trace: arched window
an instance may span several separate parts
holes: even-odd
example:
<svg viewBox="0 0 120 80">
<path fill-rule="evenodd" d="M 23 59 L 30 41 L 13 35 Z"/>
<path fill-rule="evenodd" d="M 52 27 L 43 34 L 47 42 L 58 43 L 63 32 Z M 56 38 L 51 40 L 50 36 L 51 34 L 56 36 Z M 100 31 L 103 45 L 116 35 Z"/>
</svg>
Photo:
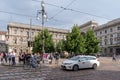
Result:
<svg viewBox="0 0 120 80">
<path fill-rule="evenodd" d="M 19 40 L 21 41 L 19 42 L 23 42 L 23 38 L 21 36 Z"/>
<path fill-rule="evenodd" d="M 13 39 L 15 45 L 16 43 L 17 45 L 17 38 L 16 37 Z"/>
</svg>

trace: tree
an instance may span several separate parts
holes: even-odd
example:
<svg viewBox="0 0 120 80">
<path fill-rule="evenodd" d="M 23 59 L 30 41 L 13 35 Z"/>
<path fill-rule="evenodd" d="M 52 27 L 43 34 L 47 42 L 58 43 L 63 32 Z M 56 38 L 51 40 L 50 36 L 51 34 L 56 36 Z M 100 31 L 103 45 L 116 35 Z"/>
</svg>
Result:
<svg viewBox="0 0 120 80">
<path fill-rule="evenodd" d="M 44 42 L 45 46 L 45 49 L 46 53 L 54 52 L 55 51 L 54 44 L 52 36 L 53 35 L 49 33 L 48 29 L 45 29 L 44 32 L 45 40 L 45 44 Z"/>
<path fill-rule="evenodd" d="M 86 50 L 87 48 L 86 54 L 89 54 L 87 55 L 91 54 L 96 53 L 100 51 L 99 42 L 100 42 L 96 37 L 93 30 L 89 29 L 86 33 L 85 35 L 86 43 Z"/>
<path fill-rule="evenodd" d="M 43 34 L 39 32 L 37 36 L 35 36 L 35 38 L 33 42 L 33 52 L 35 52 L 36 53 L 41 51 L 42 49 L 42 37 L 41 37 L 42 35 Z"/>
<path fill-rule="evenodd" d="M 52 36 L 47 29 L 44 29 L 44 45 L 45 53 L 55 52 L 53 51 L 55 51 L 54 47 L 54 43 L 52 37 Z M 36 36 L 34 41 L 33 44 L 33 52 L 42 52 L 42 32 L 39 32 L 37 36 Z"/>
<path fill-rule="evenodd" d="M 56 47 L 56 51 L 60 53 L 63 51 L 63 41 L 61 40 L 57 43 Z"/>
<path fill-rule="evenodd" d="M 66 46 L 65 46 L 67 51 L 71 53 L 74 52 L 76 54 L 82 54 L 86 52 L 85 45 L 85 41 L 84 37 L 80 34 L 80 31 L 77 25 L 74 25 L 71 33 L 68 33 L 68 34 L 66 38 Z"/>
</svg>

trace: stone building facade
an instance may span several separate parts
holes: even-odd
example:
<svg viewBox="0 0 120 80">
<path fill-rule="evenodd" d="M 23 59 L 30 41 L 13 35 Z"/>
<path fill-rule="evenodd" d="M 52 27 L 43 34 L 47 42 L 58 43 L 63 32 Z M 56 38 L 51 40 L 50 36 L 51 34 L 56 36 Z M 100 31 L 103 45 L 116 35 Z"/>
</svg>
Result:
<svg viewBox="0 0 120 80">
<path fill-rule="evenodd" d="M 21 52 L 28 52 L 29 50 L 33 50 L 32 49 L 28 47 L 28 41 L 31 40 L 29 41 L 34 41 L 34 37 L 37 35 L 38 35 L 39 32 L 42 31 L 42 27 L 40 26 L 27 24 L 19 23 L 11 22 L 10 24 L 9 22 L 7 27 L 8 31 L 9 43 L 8 49 L 9 47 L 9 52 L 13 50 L 14 51 L 18 53 Z M 44 29 L 47 28 L 50 33 L 51 34 L 53 35 L 53 39 L 55 44 L 59 42 L 59 40 L 65 39 L 66 37 L 66 35 L 69 31 L 70 30 L 60 29 L 48 27 L 44 27 Z"/>
<path fill-rule="evenodd" d="M 85 33 L 88 29 L 93 29 L 94 30 L 97 26 L 98 28 L 98 23 L 94 21 L 90 20 L 92 21 L 89 21 L 79 26 L 79 28 L 81 32 L 81 33 Z"/>
<path fill-rule="evenodd" d="M 98 25 L 96 22 L 90 21 L 84 24 L 79 26 L 80 30 L 83 32 L 84 31 L 85 32 L 89 29 L 93 29 L 97 38 L 100 39 L 100 44 L 99 44 L 102 50 L 101 49 L 101 54 L 106 56 L 110 56 L 114 54 L 115 53 L 120 54 L 120 18 L 113 20 L 101 25 Z"/>
<path fill-rule="evenodd" d="M 101 42 L 100 45 L 102 49 L 102 54 L 106 56 L 113 55 L 114 53 L 119 54 L 120 54 L 120 18 L 113 20 L 105 24 L 101 25 L 95 29 L 96 36 L 100 39 Z"/>
<path fill-rule="evenodd" d="M 8 52 L 7 37 L 6 34 L 7 36 L 7 31 L 0 31 L 0 53 L 3 52 Z"/>
</svg>

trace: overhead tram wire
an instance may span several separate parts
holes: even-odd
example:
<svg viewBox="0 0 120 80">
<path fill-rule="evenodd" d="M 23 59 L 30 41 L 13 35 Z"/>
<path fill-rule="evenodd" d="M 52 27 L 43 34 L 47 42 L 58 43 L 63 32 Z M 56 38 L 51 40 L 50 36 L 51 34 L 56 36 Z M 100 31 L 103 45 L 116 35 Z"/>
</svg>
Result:
<svg viewBox="0 0 120 80">
<path fill-rule="evenodd" d="M 28 15 L 24 14 L 17 13 L 5 11 L 0 11 L 0 13 L 12 14 L 22 16 L 31 17 L 35 18 L 35 16 Z"/>
<path fill-rule="evenodd" d="M 53 4 L 45 3 L 48 5 L 56 7 L 61 8 L 65 10 L 67 10 L 80 13 L 83 14 L 92 16 L 100 18 L 105 18 L 103 19 L 112 20 L 110 19 L 105 17 L 92 14 L 85 12 L 84 12 L 77 10 L 73 9 L 60 6 L 58 6 Z"/>
<path fill-rule="evenodd" d="M 112 20 L 106 17 L 96 15 L 85 12 L 80 12 L 82 11 L 72 9 L 66 8 L 64 9 L 67 10 L 75 12 L 78 12 L 79 13 L 88 15 L 100 18 L 103 18 L 107 20 Z"/>
<path fill-rule="evenodd" d="M 59 14 L 61 13 L 66 9 L 64 8 L 68 8 L 72 3 L 76 1 L 77 0 L 73 0 L 65 7 L 60 7 L 63 9 L 61 10 L 55 14 L 55 15 L 50 18 L 51 19 L 52 19 L 58 15 Z"/>
<path fill-rule="evenodd" d="M 56 16 L 61 13 L 72 4 L 74 4 L 72 3 L 76 1 L 77 0 L 72 0 L 66 7 L 62 7 L 61 5 L 61 7 L 53 4 L 47 3 L 44 4 L 50 5 L 56 7 L 61 8 L 63 9 L 58 12 L 53 16 L 49 18 L 50 20 L 54 18 Z M 36 0 L 31 0 L 34 1 L 40 2 L 42 1 Z"/>
<path fill-rule="evenodd" d="M 70 11 L 79 13 L 91 16 L 104 19 L 108 20 L 112 20 L 109 18 L 105 17 L 93 14 L 85 12 L 84 12 L 77 10 L 65 7 L 56 5 L 55 4 L 45 3 L 45 4 L 56 7 L 61 8 L 65 10 L 69 10 Z M 32 0 L 35 1 L 40 2 L 37 0 Z M 60 13 L 57 14 L 53 16 L 56 16 Z M 74 1 L 76 0 L 72 0 Z M 71 3 L 72 3 L 72 2 L 71 1 Z M 62 11 L 62 10 L 61 9 L 61 11 Z M 51 16 L 51 18 L 52 18 L 52 17 Z"/>
</svg>

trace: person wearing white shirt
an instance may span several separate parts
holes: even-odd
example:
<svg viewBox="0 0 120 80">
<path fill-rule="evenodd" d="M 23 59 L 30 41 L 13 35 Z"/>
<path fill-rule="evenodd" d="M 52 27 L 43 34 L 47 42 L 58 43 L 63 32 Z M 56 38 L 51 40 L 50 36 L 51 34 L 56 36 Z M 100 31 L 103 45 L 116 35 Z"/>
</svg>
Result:
<svg viewBox="0 0 120 80">
<path fill-rule="evenodd" d="M 16 64 L 15 57 L 16 53 L 12 51 L 11 54 L 12 61 L 12 65 L 15 65 Z"/>
</svg>

